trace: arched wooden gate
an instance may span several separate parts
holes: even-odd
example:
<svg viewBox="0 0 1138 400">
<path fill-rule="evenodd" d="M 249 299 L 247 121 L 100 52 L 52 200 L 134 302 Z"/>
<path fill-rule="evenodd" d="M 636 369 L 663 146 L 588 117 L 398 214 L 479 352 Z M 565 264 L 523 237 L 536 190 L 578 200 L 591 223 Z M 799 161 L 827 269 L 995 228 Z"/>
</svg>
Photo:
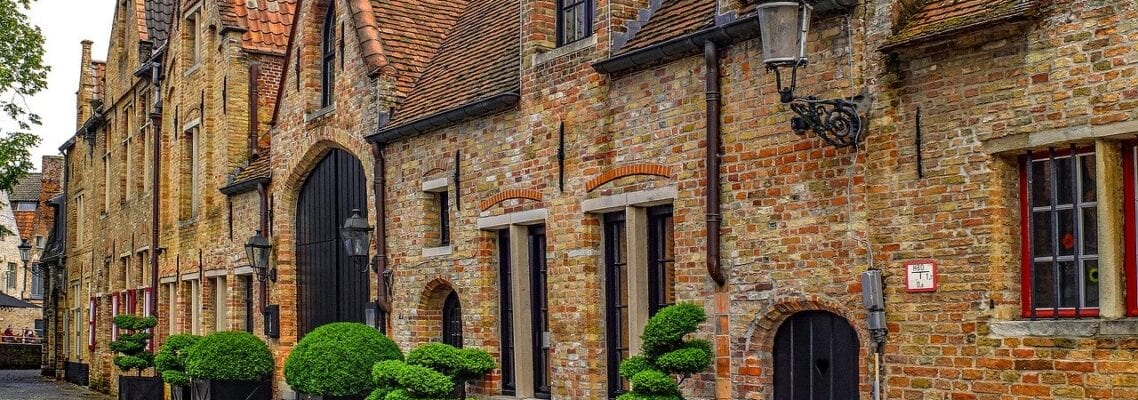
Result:
<svg viewBox="0 0 1138 400">
<path fill-rule="evenodd" d="M 298 339 L 320 325 L 338 321 L 364 322 L 369 290 L 368 274 L 360 271 L 346 255 L 339 234 L 340 229 L 353 210 L 358 208 L 366 217 L 366 178 L 359 160 L 343 150 L 333 149 L 314 168 L 304 182 L 298 200 L 296 218 L 296 251 L 298 307 Z"/>
<path fill-rule="evenodd" d="M 856 332 L 844 318 L 828 312 L 818 311 L 809 311 L 795 314 L 782 324 L 776 334 L 774 346 L 774 366 L 775 400 L 832 400 L 858 398 L 859 364 L 860 345 Z"/>
</svg>

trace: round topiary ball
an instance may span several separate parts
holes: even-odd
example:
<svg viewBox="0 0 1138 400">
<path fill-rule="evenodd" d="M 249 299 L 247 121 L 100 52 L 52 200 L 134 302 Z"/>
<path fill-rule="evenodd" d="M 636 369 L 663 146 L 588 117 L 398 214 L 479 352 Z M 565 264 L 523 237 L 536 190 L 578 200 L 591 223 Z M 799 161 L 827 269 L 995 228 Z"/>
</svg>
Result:
<svg viewBox="0 0 1138 400">
<path fill-rule="evenodd" d="M 158 372 L 166 383 L 177 386 L 185 386 L 189 385 L 189 378 L 185 373 L 185 367 L 186 350 L 198 341 L 201 337 L 188 334 L 176 334 L 168 337 L 155 357 L 155 362 Z"/>
<path fill-rule="evenodd" d="M 187 350 L 186 361 L 186 373 L 193 378 L 200 379 L 242 381 L 260 381 L 270 376 L 274 370 L 272 354 L 267 346 L 261 339 L 247 332 L 234 332 L 218 332 L 205 336 Z"/>
<path fill-rule="evenodd" d="M 306 335 L 291 352 L 285 364 L 284 375 L 287 383 L 295 390 L 301 393 L 328 396 L 344 396 L 368 393 L 376 388 L 371 379 L 372 366 L 381 361 L 390 360 L 402 360 L 403 356 L 396 344 L 373 328 L 361 323 L 338 322 L 321 326 Z"/>
</svg>

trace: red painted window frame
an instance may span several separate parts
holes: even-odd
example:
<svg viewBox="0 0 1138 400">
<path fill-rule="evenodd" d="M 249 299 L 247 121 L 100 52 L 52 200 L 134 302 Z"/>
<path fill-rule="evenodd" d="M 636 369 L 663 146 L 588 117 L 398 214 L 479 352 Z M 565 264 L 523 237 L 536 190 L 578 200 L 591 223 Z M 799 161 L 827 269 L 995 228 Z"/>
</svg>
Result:
<svg viewBox="0 0 1138 400">
<path fill-rule="evenodd" d="M 1020 156 L 1018 165 L 1020 218 L 1019 229 L 1021 249 L 1021 316 L 1026 319 L 1031 317 L 1032 290 L 1031 283 L 1031 264 L 1033 260 L 1029 246 L 1031 228 L 1028 224 L 1028 217 L 1032 207 L 1027 202 L 1028 198 L 1027 175 L 1027 162 L 1042 159 L 1050 157 L 1048 152 L 1038 152 L 1033 154 L 1032 160 L 1028 160 L 1027 155 Z M 1074 308 L 1060 308 L 1056 317 L 1054 308 L 1040 308 L 1035 311 L 1035 318 L 1072 318 L 1076 317 Z M 1080 309 L 1078 317 L 1099 317 L 1100 307 Z M 1093 154 L 1097 157 L 1099 156 L 1093 147 L 1079 147 L 1075 149 L 1076 155 L 1083 154 Z M 1056 149 L 1054 154 L 1058 157 L 1069 156 L 1072 151 L 1068 148 Z M 1135 291 L 1128 289 L 1128 297 L 1133 296 Z M 1128 256 L 1133 252 L 1127 251 Z M 1128 211 L 1126 215 L 1133 215 Z M 1126 197 L 1133 200 L 1132 196 Z M 1128 200 L 1128 204 L 1134 202 Z M 1096 174 L 1101 172 L 1096 170 Z"/>
<path fill-rule="evenodd" d="M 1127 316 L 1138 316 L 1138 273 L 1138 229 L 1136 229 L 1136 185 L 1138 185 L 1138 159 L 1135 155 L 1135 151 L 1138 151 L 1138 141 L 1128 141 L 1123 146 L 1123 172 L 1124 212 L 1124 270 Z"/>
<path fill-rule="evenodd" d="M 119 328 L 113 322 L 115 317 L 122 313 L 122 298 L 120 293 L 112 293 L 111 296 L 111 336 L 110 340 L 114 341 L 118 340 Z"/>
<path fill-rule="evenodd" d="M 96 338 L 96 327 L 97 317 L 98 301 L 98 297 L 90 297 L 89 301 L 88 320 L 88 333 L 87 341 L 89 351 L 94 351 L 97 343 Z"/>
</svg>

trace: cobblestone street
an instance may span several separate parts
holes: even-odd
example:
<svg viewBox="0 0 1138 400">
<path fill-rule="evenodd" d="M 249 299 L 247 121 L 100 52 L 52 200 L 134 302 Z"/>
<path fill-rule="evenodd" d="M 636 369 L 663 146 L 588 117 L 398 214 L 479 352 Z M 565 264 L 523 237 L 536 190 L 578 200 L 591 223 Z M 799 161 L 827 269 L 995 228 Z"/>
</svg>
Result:
<svg viewBox="0 0 1138 400">
<path fill-rule="evenodd" d="M 82 387 L 65 382 L 52 380 L 42 376 L 39 370 L 0 370 L 0 400 L 75 400 L 79 399 L 94 400 L 111 400 L 111 396 L 95 392 Z"/>
</svg>

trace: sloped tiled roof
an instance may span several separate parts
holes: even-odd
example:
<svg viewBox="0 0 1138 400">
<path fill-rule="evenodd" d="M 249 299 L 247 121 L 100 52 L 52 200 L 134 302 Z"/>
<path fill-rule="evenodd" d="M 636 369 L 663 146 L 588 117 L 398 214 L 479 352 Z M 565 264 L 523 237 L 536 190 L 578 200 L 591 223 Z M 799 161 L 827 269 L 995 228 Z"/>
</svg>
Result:
<svg viewBox="0 0 1138 400">
<path fill-rule="evenodd" d="M 160 45 L 166 41 L 169 35 L 172 19 L 175 13 L 175 0 L 142 0 L 143 17 L 145 21 L 145 36 L 141 36 L 144 40 L 148 40 L 156 46 Z"/>
<path fill-rule="evenodd" d="M 396 96 L 402 98 L 408 96 L 429 62 L 444 43 L 468 3 L 464 0 L 431 0 L 409 1 L 387 0 L 351 0 L 352 12 L 361 43 L 365 43 L 364 50 L 365 61 L 371 70 L 378 70 L 388 65 L 394 69 Z M 476 1 L 472 3 L 483 3 L 486 1 Z"/>
<path fill-rule="evenodd" d="M 297 0 L 217 0 L 219 12 L 222 24 L 226 27 L 243 31 L 243 47 L 247 49 L 278 54 L 283 54 L 286 48 L 295 15 Z"/>
<path fill-rule="evenodd" d="M 24 177 L 18 180 L 12 189 L 9 199 L 11 201 L 23 201 L 38 202 L 40 197 L 41 187 L 42 173 L 37 172 L 29 173 Z"/>
<path fill-rule="evenodd" d="M 0 309 L 23 308 L 39 308 L 39 306 L 26 302 L 12 296 L 0 292 Z"/>
<path fill-rule="evenodd" d="M 628 33 L 633 36 L 617 52 L 623 53 L 642 48 L 671 39 L 686 35 L 714 25 L 717 8 L 717 0 L 663 0 L 651 14 L 647 22 L 637 30 L 633 30 Z"/>
<path fill-rule="evenodd" d="M 389 126 L 394 127 L 420 119 L 442 111 L 456 108 L 494 95 L 517 91 L 519 84 L 519 16 L 520 8 L 516 0 L 482 0 L 470 2 L 456 22 L 452 32 L 446 36 L 434 58 L 430 60 L 418 81 L 404 102 L 397 110 Z"/>
<path fill-rule="evenodd" d="M 896 24 L 895 34 L 888 39 L 883 47 L 889 48 L 922 41 L 930 40 L 967 29 L 1030 16 L 1039 8 L 1039 2 L 1035 0 L 920 0 L 901 4 L 903 19 Z"/>
<path fill-rule="evenodd" d="M 232 173 L 225 186 L 220 189 L 224 194 L 235 194 L 244 192 L 256 188 L 255 183 L 269 179 L 271 176 L 271 165 L 269 156 L 266 154 L 256 158 L 244 166 L 239 168 Z"/>
</svg>

